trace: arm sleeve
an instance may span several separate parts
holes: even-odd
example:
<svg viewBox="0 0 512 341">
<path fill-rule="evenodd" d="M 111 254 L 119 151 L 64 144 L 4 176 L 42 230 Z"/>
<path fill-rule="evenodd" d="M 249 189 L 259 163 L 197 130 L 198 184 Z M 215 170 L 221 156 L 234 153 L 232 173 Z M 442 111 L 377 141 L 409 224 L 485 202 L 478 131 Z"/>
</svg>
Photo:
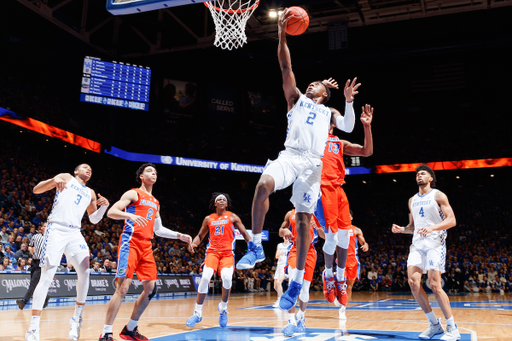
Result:
<svg viewBox="0 0 512 341">
<path fill-rule="evenodd" d="M 353 107 L 353 102 L 350 103 L 346 102 L 345 112 L 345 116 L 338 116 L 336 119 L 336 127 L 339 129 L 348 133 L 350 133 L 353 131 L 355 123 L 355 115 Z"/>
<path fill-rule="evenodd" d="M 162 222 L 160 217 L 155 219 L 154 228 L 154 232 L 157 236 L 170 239 L 179 239 L 178 235 L 179 233 L 166 228 L 162 225 Z"/>
<path fill-rule="evenodd" d="M 100 222 L 102 219 L 108 207 L 109 206 L 100 206 L 94 213 L 89 216 L 89 219 L 92 224 L 96 224 Z"/>
</svg>

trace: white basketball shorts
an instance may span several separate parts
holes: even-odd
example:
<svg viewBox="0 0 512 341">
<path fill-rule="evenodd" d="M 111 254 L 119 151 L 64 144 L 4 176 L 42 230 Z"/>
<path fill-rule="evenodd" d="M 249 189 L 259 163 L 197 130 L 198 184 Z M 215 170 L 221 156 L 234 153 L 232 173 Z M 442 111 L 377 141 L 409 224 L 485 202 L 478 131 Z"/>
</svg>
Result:
<svg viewBox="0 0 512 341">
<path fill-rule="evenodd" d="M 302 152 L 289 148 L 281 152 L 276 160 L 272 161 L 268 161 L 263 174 L 272 176 L 275 182 L 274 192 L 289 187 L 293 182 L 293 188 L 291 200 L 297 212 L 308 213 L 313 213 L 316 207 L 317 201 L 320 195 L 320 186 L 322 167 L 322 163 L 321 158 L 308 152 Z"/>
<path fill-rule="evenodd" d="M 284 264 L 283 266 L 279 265 L 279 267 L 278 265 L 275 271 L 274 278 L 275 279 L 276 279 L 280 277 L 280 276 L 284 276 L 285 275 L 284 268 Z"/>
<path fill-rule="evenodd" d="M 40 265 L 41 267 L 46 266 L 50 268 L 61 265 L 60 264 L 62 256 L 65 253 L 68 260 L 76 255 L 79 260 L 89 256 L 89 249 L 86 242 L 79 229 L 66 227 L 55 223 L 48 223 L 45 231 L 43 248 Z"/>
<path fill-rule="evenodd" d="M 423 273 L 426 274 L 430 270 L 439 271 L 444 274 L 445 270 L 446 246 L 442 245 L 432 249 L 418 249 L 413 245 L 411 245 L 407 263 L 407 267 L 415 266 L 423 270 Z"/>
</svg>

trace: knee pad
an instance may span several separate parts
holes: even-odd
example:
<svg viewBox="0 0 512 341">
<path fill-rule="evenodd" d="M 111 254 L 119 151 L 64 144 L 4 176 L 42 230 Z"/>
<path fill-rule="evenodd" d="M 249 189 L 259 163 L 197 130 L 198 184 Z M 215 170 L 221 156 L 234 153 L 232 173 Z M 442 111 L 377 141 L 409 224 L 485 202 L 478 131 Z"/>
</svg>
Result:
<svg viewBox="0 0 512 341">
<path fill-rule="evenodd" d="M 157 287 L 156 283 L 154 283 L 154 287 L 151 294 L 148 295 L 148 300 L 151 301 L 153 299 L 157 292 Z"/>
<path fill-rule="evenodd" d="M 323 246 L 323 250 L 326 254 L 333 255 L 335 251 L 336 247 L 338 243 L 337 233 L 333 233 L 330 231 L 325 234 L 325 241 Z"/>
<path fill-rule="evenodd" d="M 206 266 L 205 265 L 203 269 L 203 273 L 202 277 L 198 286 L 198 293 L 203 294 L 209 293 L 208 292 L 208 285 L 212 276 L 213 276 L 214 271 L 213 269 Z"/>
<path fill-rule="evenodd" d="M 232 267 L 228 268 L 223 268 L 221 272 L 221 274 L 222 284 L 225 289 L 230 289 L 232 285 L 232 280 L 234 268 Z"/>
<path fill-rule="evenodd" d="M 338 246 L 344 249 L 348 249 L 350 241 L 349 230 L 339 230 L 337 233 L 338 236 L 337 237 L 338 241 L 337 246 Z"/>
<path fill-rule="evenodd" d="M 304 280 L 303 285 L 301 291 L 299 295 L 299 298 L 302 302 L 307 303 L 309 300 L 309 291 L 311 282 L 306 280 Z"/>
</svg>

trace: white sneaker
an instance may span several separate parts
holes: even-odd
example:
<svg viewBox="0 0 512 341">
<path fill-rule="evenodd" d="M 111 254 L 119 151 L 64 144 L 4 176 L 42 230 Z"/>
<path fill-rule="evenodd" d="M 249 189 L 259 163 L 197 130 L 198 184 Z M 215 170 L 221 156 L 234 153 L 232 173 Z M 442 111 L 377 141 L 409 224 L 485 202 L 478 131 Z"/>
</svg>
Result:
<svg viewBox="0 0 512 341">
<path fill-rule="evenodd" d="M 25 341 L 39 341 L 39 330 L 33 329 L 27 331 L 25 337 Z"/>
<path fill-rule="evenodd" d="M 279 297 L 274 304 L 273 303 L 272 307 L 277 308 L 279 307 L 279 303 L 280 299 Z"/>
<path fill-rule="evenodd" d="M 431 339 L 435 336 L 444 333 L 444 330 L 441 324 L 441 319 L 436 320 L 439 323 L 435 324 L 435 325 L 429 322 L 429 327 L 422 333 L 418 336 L 418 338 L 424 340 Z"/>
<path fill-rule="evenodd" d="M 73 316 L 70 321 L 70 330 L 68 336 L 70 341 L 78 341 L 80 336 L 80 331 L 82 319 L 81 318 L 77 321 L 76 321 Z"/>
<path fill-rule="evenodd" d="M 339 310 L 339 319 L 342 320 L 347 320 L 346 314 L 345 312 L 346 308 L 345 306 L 341 306 L 341 308 Z"/>
<path fill-rule="evenodd" d="M 461 338 L 461 336 L 458 330 L 458 328 L 456 324 L 454 328 L 448 325 L 446 329 L 446 333 L 441 337 L 441 340 L 448 341 L 453 341 L 460 340 Z"/>
</svg>

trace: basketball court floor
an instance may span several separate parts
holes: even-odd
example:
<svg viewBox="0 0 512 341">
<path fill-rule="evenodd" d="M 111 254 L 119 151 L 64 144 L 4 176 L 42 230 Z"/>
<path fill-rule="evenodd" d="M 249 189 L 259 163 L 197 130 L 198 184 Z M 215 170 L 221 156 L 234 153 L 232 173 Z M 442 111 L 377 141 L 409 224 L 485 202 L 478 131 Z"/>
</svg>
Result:
<svg viewBox="0 0 512 341">
<path fill-rule="evenodd" d="M 158 295 L 150 304 L 139 323 L 139 332 L 155 341 L 194 340 L 201 341 L 214 340 L 243 341 L 290 340 L 313 341 L 344 340 L 414 340 L 427 326 L 426 318 L 410 294 L 380 293 L 359 292 L 354 294 L 346 313 L 348 320 L 342 322 L 338 317 L 338 308 L 325 302 L 322 292 L 311 292 L 310 304 L 306 313 L 306 334 L 296 334 L 292 337 L 284 337 L 280 330 L 287 322 L 287 314 L 271 307 L 277 296 L 273 293 L 232 294 L 228 306 L 228 327 L 219 328 L 217 306 L 220 299 L 219 295 L 208 296 L 203 309 L 203 320 L 193 328 L 186 327 L 185 323 L 194 311 L 195 295 L 178 296 Z M 512 296 L 493 294 L 463 294 L 450 297 L 455 319 L 463 340 L 512 340 Z M 68 340 L 69 320 L 74 310 L 73 298 L 50 303 L 42 314 L 40 340 Z M 21 312 L 13 301 L 0 301 L 0 341 L 22 341 L 29 324 L 31 312 L 29 305 Z M 84 313 L 80 340 L 98 340 L 104 321 L 107 301 L 103 296 L 87 302 Z M 118 334 L 129 319 L 135 298 L 128 297 L 123 304 L 114 324 L 114 338 L 120 340 Z M 429 296 L 437 318 L 443 316 L 433 296 Z"/>
</svg>

